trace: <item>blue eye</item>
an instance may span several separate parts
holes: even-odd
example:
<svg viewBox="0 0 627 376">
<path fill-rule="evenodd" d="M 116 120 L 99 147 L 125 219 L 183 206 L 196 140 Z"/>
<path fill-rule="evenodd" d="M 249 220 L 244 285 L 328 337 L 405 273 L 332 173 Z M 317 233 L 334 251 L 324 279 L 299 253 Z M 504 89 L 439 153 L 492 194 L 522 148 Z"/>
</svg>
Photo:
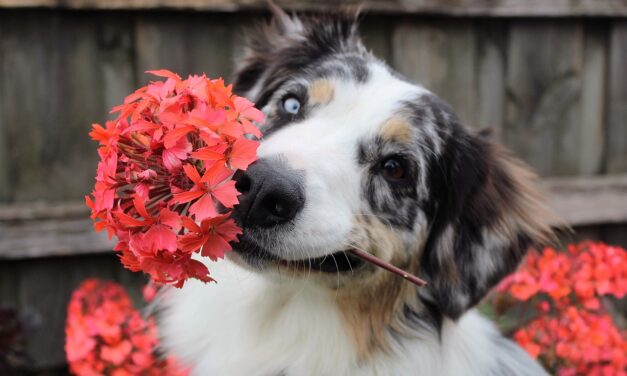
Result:
<svg viewBox="0 0 627 376">
<path fill-rule="evenodd" d="M 297 114 L 298 114 L 301 108 L 301 104 L 299 100 L 293 97 L 288 97 L 283 100 L 283 101 L 282 105 L 285 112 L 296 115 Z"/>
</svg>

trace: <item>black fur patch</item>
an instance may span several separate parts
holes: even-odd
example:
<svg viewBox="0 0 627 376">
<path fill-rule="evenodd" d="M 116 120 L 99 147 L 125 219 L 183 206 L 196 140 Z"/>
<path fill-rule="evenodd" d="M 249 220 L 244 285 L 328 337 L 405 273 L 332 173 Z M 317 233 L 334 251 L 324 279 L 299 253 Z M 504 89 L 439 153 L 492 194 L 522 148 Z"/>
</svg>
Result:
<svg viewBox="0 0 627 376">
<path fill-rule="evenodd" d="M 477 253 L 492 239 L 484 239 L 484 233 L 491 233 L 503 215 L 502 192 L 513 192 L 516 188 L 507 173 L 501 169 L 493 159 L 488 142 L 483 138 L 463 128 L 447 105 L 436 99 L 427 97 L 438 128 L 447 130 L 439 133 L 444 141 L 442 154 L 430 158 L 428 170 L 428 183 L 430 194 L 423 207 L 431 229 L 422 256 L 421 267 L 431 280 L 430 289 L 443 314 L 456 319 L 470 307 L 474 306 L 486 294 L 487 290 L 517 266 L 528 244 L 528 240 L 522 233 L 511 243 L 507 243 L 494 249 L 483 250 L 486 254 Z M 476 267 L 483 261 L 477 257 L 492 257 L 491 264 L 496 265 L 487 274 Z"/>
<path fill-rule="evenodd" d="M 366 167 L 367 174 L 364 178 L 364 183 L 362 191 L 362 196 L 369 205 L 374 214 L 391 226 L 411 231 L 414 225 L 418 211 L 417 170 L 417 165 L 415 161 L 414 151 L 406 145 L 397 144 L 391 141 L 385 141 L 379 136 L 372 139 L 363 141 L 358 144 L 357 156 L 359 165 Z M 389 156 L 398 156 L 404 158 L 407 162 L 406 170 L 407 177 L 405 182 L 390 182 L 381 176 L 380 165 Z"/>
<path fill-rule="evenodd" d="M 261 80 L 262 91 L 254 98 L 250 98 L 260 107 L 266 106 L 273 93 L 287 81 L 297 76 L 309 75 L 322 76 L 326 72 L 316 71 L 316 67 L 333 64 L 333 60 L 337 61 L 336 65 L 349 72 L 359 82 L 366 81 L 368 74 L 366 63 L 368 55 L 357 35 L 357 22 L 355 16 L 347 14 L 331 15 L 326 14 L 301 18 L 302 29 L 297 31 L 287 31 L 276 25 L 267 26 L 259 32 L 251 33 L 252 37 L 249 43 L 251 50 L 244 65 L 237 74 L 234 86 L 234 92 L 244 95 Z"/>
</svg>

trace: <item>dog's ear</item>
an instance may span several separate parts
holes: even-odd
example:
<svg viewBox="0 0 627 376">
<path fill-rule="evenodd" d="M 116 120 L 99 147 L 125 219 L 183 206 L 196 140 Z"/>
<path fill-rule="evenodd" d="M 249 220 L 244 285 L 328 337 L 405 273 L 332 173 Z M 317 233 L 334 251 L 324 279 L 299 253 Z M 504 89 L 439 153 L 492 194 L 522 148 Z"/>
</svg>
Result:
<svg viewBox="0 0 627 376">
<path fill-rule="evenodd" d="M 485 296 L 489 289 L 514 270 L 530 246 L 547 244 L 554 240 L 553 226 L 561 222 L 545 205 L 537 189 L 537 177 L 520 161 L 514 158 L 508 151 L 491 141 L 487 135 L 470 131 L 456 123 L 450 127 L 443 152 L 432 165 L 430 173 L 430 189 L 433 193 L 429 236 L 421 258 L 421 268 L 430 281 L 426 294 L 440 309 L 445 316 L 455 319 Z"/>
<path fill-rule="evenodd" d="M 295 15 L 290 16 L 282 9 L 271 0 L 268 0 L 268 6 L 271 12 L 273 18 L 271 25 L 271 31 L 279 35 L 295 35 L 301 33 L 303 30 L 303 26 L 301 20 Z"/>
<path fill-rule="evenodd" d="M 250 93 L 256 83 L 260 80 L 263 73 L 268 69 L 268 65 L 272 62 L 275 55 L 279 50 L 293 45 L 304 40 L 303 34 L 304 28 L 301 19 L 295 15 L 290 16 L 273 2 L 269 0 L 268 5 L 272 15 L 272 19 L 268 22 L 257 25 L 246 32 L 243 55 L 238 61 L 236 65 L 236 71 L 234 83 L 234 91 L 239 94 L 254 97 L 254 93 Z"/>
<path fill-rule="evenodd" d="M 311 14 L 301 17 L 294 15 L 289 15 L 270 1 L 269 5 L 272 13 L 272 20 L 247 33 L 243 57 L 239 59 L 234 82 L 234 90 L 237 94 L 246 96 L 250 99 L 255 100 L 265 79 L 276 79 L 276 77 L 288 77 L 296 71 L 301 70 L 308 64 L 314 64 L 330 54 L 341 52 L 366 52 L 357 33 L 359 13 L 357 9 L 346 9 L 333 13 L 325 13 Z"/>
</svg>

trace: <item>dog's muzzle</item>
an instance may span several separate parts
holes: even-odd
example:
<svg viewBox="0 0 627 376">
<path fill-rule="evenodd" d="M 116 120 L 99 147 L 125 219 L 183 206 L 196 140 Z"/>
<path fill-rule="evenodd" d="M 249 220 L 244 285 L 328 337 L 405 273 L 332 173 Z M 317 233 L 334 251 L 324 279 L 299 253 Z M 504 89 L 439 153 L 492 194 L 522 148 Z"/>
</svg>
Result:
<svg viewBox="0 0 627 376">
<path fill-rule="evenodd" d="M 280 160 L 276 159 L 260 159 L 254 163 L 245 171 L 238 172 L 235 177 L 237 190 L 242 194 L 238 197 L 239 203 L 234 210 L 234 216 L 243 228 L 268 228 L 292 221 L 302 209 L 305 203 L 304 180 L 304 174 L 292 169 Z"/>
<path fill-rule="evenodd" d="M 238 198 L 240 203 L 233 209 L 233 217 L 244 232 L 238 243 L 233 245 L 235 251 L 247 264 L 258 268 L 264 265 L 275 265 L 287 267 L 296 270 L 330 272 L 351 271 L 362 264 L 360 260 L 344 250 L 320 257 L 312 258 L 305 257 L 301 260 L 289 260 L 279 254 L 271 252 L 275 247 L 272 243 L 276 239 L 286 235 L 293 228 L 292 224 L 305 205 L 305 176 L 304 172 L 292 169 L 281 158 L 273 159 L 263 158 L 250 165 L 247 170 L 238 172 L 235 177 L 236 187 L 241 194 Z"/>
</svg>

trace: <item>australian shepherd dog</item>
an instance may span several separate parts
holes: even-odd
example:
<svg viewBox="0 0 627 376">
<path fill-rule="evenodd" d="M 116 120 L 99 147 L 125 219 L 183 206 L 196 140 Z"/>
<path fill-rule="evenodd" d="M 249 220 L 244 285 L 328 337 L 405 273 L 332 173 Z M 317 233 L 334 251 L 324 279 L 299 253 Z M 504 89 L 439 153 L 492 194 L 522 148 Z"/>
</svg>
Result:
<svg viewBox="0 0 627 376">
<path fill-rule="evenodd" d="M 217 286 L 191 282 L 163 297 L 159 322 L 165 349 L 191 366 L 194 375 L 212 376 L 405 375 L 542 375 L 546 372 L 516 344 L 502 336 L 492 323 L 472 309 L 490 289 L 515 268 L 530 246 L 552 241 L 554 217 L 536 190 L 536 177 L 526 166 L 484 134 L 462 126 L 450 106 L 431 92 L 401 76 L 366 50 L 357 33 L 356 16 L 348 14 L 292 16 L 273 6 L 274 19 L 248 35 L 247 49 L 235 77 L 234 91 L 251 99 L 266 115 L 258 161 L 236 178 L 241 201 L 233 213 L 244 233 L 225 261 L 209 265 Z M 422 288 L 346 253 L 352 248 L 364 250 L 429 281 Z"/>
</svg>

